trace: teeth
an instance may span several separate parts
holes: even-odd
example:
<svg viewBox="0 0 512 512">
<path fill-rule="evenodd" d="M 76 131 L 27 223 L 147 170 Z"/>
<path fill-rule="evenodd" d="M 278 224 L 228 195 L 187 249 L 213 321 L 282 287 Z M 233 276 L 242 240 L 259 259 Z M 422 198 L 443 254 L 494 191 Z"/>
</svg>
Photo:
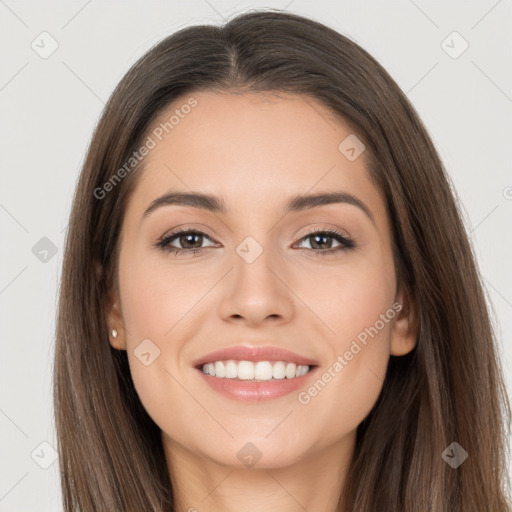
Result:
<svg viewBox="0 0 512 512">
<path fill-rule="evenodd" d="M 226 361 L 219 361 L 203 364 L 202 369 L 203 373 L 220 378 L 226 378 L 244 380 L 267 381 L 284 379 L 285 377 L 289 379 L 305 375 L 311 368 L 307 365 L 297 365 L 293 363 L 280 361 L 273 362 L 265 361 L 261 361 L 254 363 L 250 361 L 241 361 L 230 360 Z"/>
</svg>

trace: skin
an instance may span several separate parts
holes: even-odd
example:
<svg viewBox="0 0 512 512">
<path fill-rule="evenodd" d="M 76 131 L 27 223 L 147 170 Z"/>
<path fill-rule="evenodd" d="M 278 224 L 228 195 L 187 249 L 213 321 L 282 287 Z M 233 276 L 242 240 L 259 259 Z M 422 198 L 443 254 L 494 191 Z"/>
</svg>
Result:
<svg viewBox="0 0 512 512">
<path fill-rule="evenodd" d="M 116 349 L 127 350 L 133 380 L 141 401 L 161 431 L 178 510 L 219 511 L 334 511 L 354 449 L 356 428 L 371 410 L 381 391 L 390 354 L 403 356 L 415 347 L 417 333 L 415 307 L 397 286 L 392 255 L 390 222 L 383 196 L 370 180 L 362 156 L 351 162 L 337 148 L 352 131 L 318 102 L 299 95 L 194 93 L 199 104 L 144 158 L 144 171 L 127 205 L 121 232 L 119 268 L 119 296 L 112 290 L 107 323 L 120 334 L 110 342 Z M 195 359 L 217 349 L 240 344 L 279 346 L 316 360 L 325 372 L 364 330 L 371 326 L 397 302 L 404 308 L 378 332 L 308 404 L 300 404 L 296 392 L 274 400 L 252 403 L 229 400 L 209 388 L 192 365 Z M 155 198 L 171 190 L 207 192 L 221 196 L 229 209 L 225 215 L 187 206 L 169 205 L 158 208 L 142 220 L 143 212 Z M 374 222 L 357 206 L 342 203 L 281 215 L 286 199 L 298 194 L 345 191 L 364 202 L 373 215 Z M 173 247 L 204 247 L 202 254 L 177 256 L 153 245 L 177 226 L 201 230 L 210 238 L 174 239 Z M 324 248 L 332 251 L 341 244 L 334 238 L 327 238 L 320 248 L 306 231 L 337 228 L 356 241 L 356 248 L 315 257 Z M 249 235 L 263 247 L 263 253 L 249 265 L 235 249 Z M 160 350 L 160 355 L 147 367 L 133 353 L 146 337 Z M 263 455 L 256 465 L 249 469 L 236 455 L 250 441 Z M 154 126 L 167 119 L 188 97 L 161 112 Z"/>
</svg>

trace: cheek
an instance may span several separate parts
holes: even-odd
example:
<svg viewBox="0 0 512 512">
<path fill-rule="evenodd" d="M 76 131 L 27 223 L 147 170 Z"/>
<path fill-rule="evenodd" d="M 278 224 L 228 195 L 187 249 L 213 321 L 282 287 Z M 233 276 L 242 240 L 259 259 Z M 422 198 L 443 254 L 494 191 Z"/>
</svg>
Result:
<svg viewBox="0 0 512 512">
<path fill-rule="evenodd" d="M 187 322 L 199 308 L 191 309 L 204 294 L 205 277 L 178 269 L 170 269 L 164 258 L 151 258 L 146 254 L 137 255 L 135 251 L 120 254 L 119 275 L 123 317 L 127 332 L 127 352 L 131 376 L 138 395 L 145 409 L 158 426 L 164 430 L 171 430 L 175 433 L 186 432 L 186 428 L 180 429 L 179 424 L 193 421 L 186 416 L 190 411 L 190 389 L 184 389 L 180 383 L 182 379 L 177 362 L 183 347 L 189 338 L 194 336 L 194 329 Z M 177 410 L 184 411 L 180 416 L 180 421 L 176 422 L 172 412 Z"/>
<path fill-rule="evenodd" d="M 392 261 L 381 252 L 372 257 L 354 259 L 345 265 L 337 267 L 326 268 L 315 277 L 315 287 L 309 287 L 308 296 L 308 302 L 329 330 L 326 334 L 326 340 L 337 353 L 342 353 L 349 348 L 351 341 L 360 335 L 364 338 L 365 329 L 370 328 L 392 307 L 395 296 L 395 276 Z M 386 345 L 387 336 L 389 329 L 389 321 L 383 326 L 380 321 L 378 326 L 380 345 Z M 306 293 L 307 288 L 303 285 L 302 295 Z"/>
<path fill-rule="evenodd" d="M 380 340 L 380 344 L 385 344 L 388 350 L 389 346 L 385 343 L 388 339 L 389 323 L 389 316 L 393 313 L 392 309 L 394 294 L 386 287 L 386 280 L 381 274 L 375 275 L 369 273 L 362 277 L 349 282 L 344 281 L 342 297 L 336 302 L 336 306 L 332 305 L 330 311 L 337 342 L 337 349 L 341 350 L 346 347 L 346 343 L 357 338 L 364 344 L 365 338 L 365 332 L 369 337 L 369 331 Z M 388 321 L 383 323 L 381 315 L 385 315 Z"/>
<path fill-rule="evenodd" d="M 390 353 L 390 333 L 396 313 L 393 307 L 395 295 L 395 278 L 392 265 L 382 259 L 380 264 L 367 262 L 355 268 L 346 268 L 332 275 L 328 281 L 330 293 L 316 293 L 317 307 L 321 304 L 322 318 L 331 331 L 330 335 L 326 335 L 325 340 L 328 344 L 329 357 L 324 360 L 324 367 L 315 382 L 298 397 L 298 401 L 318 419 L 320 425 L 330 424 L 334 438 L 340 430 L 353 429 L 367 416 L 378 398 L 384 381 Z"/>
<path fill-rule="evenodd" d="M 129 339 L 133 342 L 147 338 L 163 342 L 171 336 L 170 331 L 200 299 L 204 289 L 204 278 L 193 272 L 187 272 L 185 277 L 184 270 L 177 267 L 172 270 L 163 257 L 154 258 L 144 254 L 139 258 L 130 256 L 120 260 L 120 288 L 122 296 L 122 303 L 123 315 L 129 335 Z"/>
<path fill-rule="evenodd" d="M 331 357 L 327 360 L 310 386 L 299 393 L 297 399 L 301 407 L 300 416 L 310 418 L 312 429 L 322 433 L 323 441 L 326 445 L 355 430 L 366 417 L 374 406 L 381 392 L 389 359 L 389 338 L 393 309 L 388 309 L 388 324 L 378 317 L 387 310 L 376 307 L 373 311 L 365 307 L 363 313 L 353 308 L 339 316 L 346 320 L 344 325 L 340 321 L 338 334 L 331 344 L 330 349 Z"/>
</svg>

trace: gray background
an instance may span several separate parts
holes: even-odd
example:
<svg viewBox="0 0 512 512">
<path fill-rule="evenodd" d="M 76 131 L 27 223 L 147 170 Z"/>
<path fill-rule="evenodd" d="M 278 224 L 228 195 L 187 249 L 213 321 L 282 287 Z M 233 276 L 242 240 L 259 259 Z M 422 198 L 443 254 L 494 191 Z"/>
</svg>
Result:
<svg viewBox="0 0 512 512">
<path fill-rule="evenodd" d="M 424 121 L 451 176 L 466 213 L 466 221 L 494 311 L 508 387 L 512 390 L 512 278 L 509 268 L 512 257 L 511 217 L 512 211 L 511 135 L 512 95 L 512 0 L 438 3 L 417 0 L 369 1 L 307 1 L 239 2 L 220 0 L 120 2 L 80 1 L 34 3 L 0 0 L 0 142 L 0 165 L 2 184 L 0 191 L 1 254 L 0 277 L 1 350 L 0 369 L 0 511 L 61 510 L 57 465 L 51 455 L 55 440 L 52 412 L 51 381 L 57 290 L 65 231 L 74 187 L 94 127 L 105 101 L 129 67 L 151 46 L 179 28 L 201 22 L 217 22 L 250 8 L 273 7 L 312 17 L 349 36 L 376 57 L 407 94 Z M 451 34 L 456 30 L 470 46 L 455 59 L 464 42 Z M 59 47 L 45 59 L 40 54 L 51 49 L 52 38 Z"/>
</svg>

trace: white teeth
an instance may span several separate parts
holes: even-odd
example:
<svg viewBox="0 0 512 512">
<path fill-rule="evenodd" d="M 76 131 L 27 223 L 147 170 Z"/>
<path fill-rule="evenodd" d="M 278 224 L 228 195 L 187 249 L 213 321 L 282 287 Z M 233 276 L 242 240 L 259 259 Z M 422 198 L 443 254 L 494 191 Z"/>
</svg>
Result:
<svg viewBox="0 0 512 512">
<path fill-rule="evenodd" d="M 226 373 L 225 377 L 228 378 L 236 378 L 238 374 L 237 365 L 238 364 L 234 361 L 232 360 L 228 360 L 226 366 Z"/>
<path fill-rule="evenodd" d="M 293 363 L 289 363 L 286 365 L 285 374 L 287 378 L 292 378 L 296 376 L 300 376 L 301 375 L 297 375 L 297 368 L 295 364 Z"/>
<path fill-rule="evenodd" d="M 241 361 L 230 360 L 226 361 L 218 361 L 207 363 L 202 366 L 202 371 L 206 374 L 220 378 L 237 378 L 241 380 L 245 380 L 268 381 L 272 379 L 280 380 L 285 378 L 289 379 L 305 375 L 311 368 L 307 365 L 296 365 L 293 363 L 288 363 L 281 361 L 272 362 L 266 361 L 261 361 L 254 363 L 250 361 Z"/>
<path fill-rule="evenodd" d="M 257 362 L 254 366 L 254 376 L 255 380 L 264 380 L 264 381 L 272 379 L 273 373 L 273 369 L 272 365 L 268 362 Z"/>
<path fill-rule="evenodd" d="M 215 363 L 215 375 L 219 377 L 225 377 L 226 375 L 226 371 L 224 363 L 222 361 L 218 361 L 216 362 Z"/>
<path fill-rule="evenodd" d="M 272 377 L 275 379 L 281 379 L 285 378 L 286 374 L 286 366 L 284 362 L 280 361 L 274 363 L 272 371 Z"/>
<path fill-rule="evenodd" d="M 248 361 L 240 361 L 238 364 L 238 378 L 242 380 L 250 380 L 254 379 L 255 366 L 252 362 Z"/>
</svg>

